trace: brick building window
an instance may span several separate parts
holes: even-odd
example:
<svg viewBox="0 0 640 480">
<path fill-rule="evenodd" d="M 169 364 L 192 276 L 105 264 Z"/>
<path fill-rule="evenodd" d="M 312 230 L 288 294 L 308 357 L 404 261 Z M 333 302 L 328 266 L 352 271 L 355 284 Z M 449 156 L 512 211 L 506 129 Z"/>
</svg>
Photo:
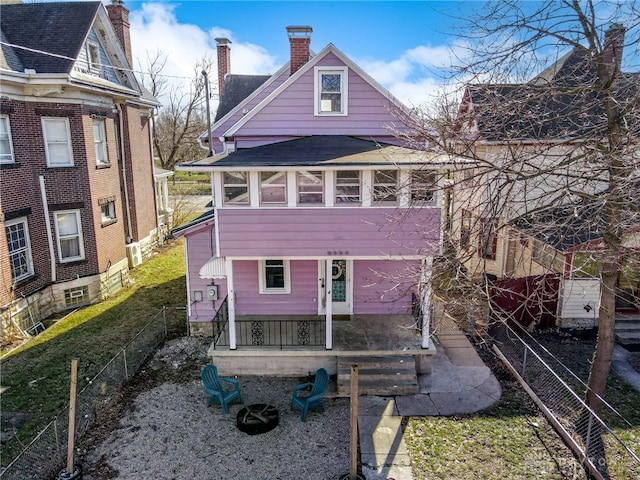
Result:
<svg viewBox="0 0 640 480">
<path fill-rule="evenodd" d="M 60 211 L 54 213 L 56 230 L 58 251 L 59 257 L 61 262 L 68 262 L 82 260 L 84 259 L 84 249 L 79 210 L 70 210 L 66 211 Z"/>
<path fill-rule="evenodd" d="M 97 165 L 107 165 L 111 162 L 109 162 L 106 139 L 106 135 L 105 120 L 101 119 L 93 118 L 93 128 L 95 152 Z"/>
<path fill-rule="evenodd" d="M 9 163 L 14 163 L 14 158 L 12 141 L 10 128 L 9 115 L 0 115 L 0 164 Z"/>
<path fill-rule="evenodd" d="M 115 197 L 113 196 L 102 198 L 97 200 L 101 210 L 101 220 L 102 226 L 105 226 L 117 222 L 115 204 Z"/>
<path fill-rule="evenodd" d="M 16 282 L 29 277 L 34 274 L 32 255 L 28 230 L 28 226 L 26 218 L 21 218 L 5 222 L 5 230 L 8 246 L 9 258 L 12 276 L 12 280 Z"/>
<path fill-rule="evenodd" d="M 73 160 L 69 122 L 68 118 L 48 117 L 42 117 L 42 125 L 44 137 L 47 162 L 47 166 L 52 167 L 64 167 L 73 166 Z"/>
</svg>

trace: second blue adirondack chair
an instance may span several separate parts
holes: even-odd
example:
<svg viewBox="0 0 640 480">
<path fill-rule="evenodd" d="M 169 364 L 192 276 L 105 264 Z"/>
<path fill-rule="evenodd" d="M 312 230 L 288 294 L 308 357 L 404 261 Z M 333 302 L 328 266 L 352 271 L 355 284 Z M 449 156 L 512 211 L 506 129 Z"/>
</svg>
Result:
<svg viewBox="0 0 640 480">
<path fill-rule="evenodd" d="M 201 371 L 201 378 L 203 385 L 205 391 L 211 396 L 207 405 L 214 403 L 220 403 L 224 414 L 228 414 L 228 404 L 237 398 L 241 403 L 242 401 L 239 384 L 237 380 L 218 376 L 217 367 L 211 364 L 207 364 Z M 225 383 L 231 386 L 231 388 L 225 388 Z"/>
<path fill-rule="evenodd" d="M 329 376 L 327 372 L 324 368 L 319 368 L 316 373 L 314 382 L 301 384 L 294 387 L 291 403 L 293 409 L 294 406 L 301 410 L 301 421 L 305 423 L 307 415 L 309 409 L 318 409 L 322 411 L 324 410 L 322 400 L 326 393 L 326 390 L 329 383 Z M 311 388 L 309 395 L 305 396 L 300 394 L 303 390 Z"/>
</svg>

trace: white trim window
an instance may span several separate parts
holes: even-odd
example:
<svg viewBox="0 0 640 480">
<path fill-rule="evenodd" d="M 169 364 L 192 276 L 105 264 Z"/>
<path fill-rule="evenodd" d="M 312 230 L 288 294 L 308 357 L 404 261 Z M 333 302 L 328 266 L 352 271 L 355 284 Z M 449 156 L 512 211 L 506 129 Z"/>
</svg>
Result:
<svg viewBox="0 0 640 480">
<path fill-rule="evenodd" d="M 335 184 L 335 205 L 356 205 L 361 203 L 361 172 L 356 170 L 346 170 L 344 171 L 336 171 Z"/>
<path fill-rule="evenodd" d="M 41 120 L 45 144 L 45 148 L 48 167 L 66 167 L 73 166 L 73 158 L 69 123 L 69 119 L 65 117 L 43 117 Z"/>
<path fill-rule="evenodd" d="M 115 199 L 112 197 L 108 197 L 97 200 L 101 210 L 101 222 L 102 226 L 105 226 L 117 222 L 115 204 Z"/>
<path fill-rule="evenodd" d="M 224 204 L 229 205 L 249 205 L 249 178 L 247 172 L 235 171 L 223 172 L 222 176 L 223 180 L 223 188 Z"/>
<path fill-rule="evenodd" d="M 314 114 L 317 116 L 331 115 L 338 116 L 346 116 L 348 113 L 347 103 L 348 81 L 348 67 L 314 67 L 314 91 L 315 107 Z"/>
<path fill-rule="evenodd" d="M 0 164 L 14 163 L 14 156 L 11 133 L 10 127 L 9 116 L 7 115 L 0 115 Z"/>
<path fill-rule="evenodd" d="M 279 172 L 260 172 L 260 203 L 264 205 L 276 205 L 287 204 L 287 173 L 281 171 Z"/>
<path fill-rule="evenodd" d="M 28 224 L 26 218 L 21 218 L 5 222 L 5 231 L 7 240 L 10 266 L 13 282 L 17 282 L 31 276 L 34 272 L 32 254 L 28 229 Z"/>
<path fill-rule="evenodd" d="M 435 201 L 436 179 L 435 173 L 430 171 L 414 170 L 411 173 L 411 182 L 410 186 L 411 196 L 411 201 L 419 203 L 431 203 Z"/>
<path fill-rule="evenodd" d="M 398 204 L 399 180 L 399 170 L 375 170 L 373 176 L 373 204 Z"/>
<path fill-rule="evenodd" d="M 100 118 L 93 118 L 93 129 L 95 152 L 97 165 L 108 165 L 109 162 L 106 139 L 106 135 L 105 120 Z"/>
<path fill-rule="evenodd" d="M 86 45 L 86 51 L 88 66 L 88 68 L 91 72 L 98 73 L 101 71 L 100 53 L 100 49 L 97 43 L 92 41 L 88 41 Z"/>
<path fill-rule="evenodd" d="M 322 171 L 301 171 L 297 173 L 297 188 L 298 204 L 305 205 L 313 205 L 324 204 L 324 176 Z"/>
<path fill-rule="evenodd" d="M 275 259 L 259 260 L 259 290 L 260 294 L 288 294 L 291 292 L 290 269 L 289 260 Z"/>
<path fill-rule="evenodd" d="M 60 262 L 69 262 L 83 260 L 85 257 L 82 232 L 79 210 L 70 210 L 66 211 L 59 211 L 54 213 L 58 251 Z"/>
</svg>

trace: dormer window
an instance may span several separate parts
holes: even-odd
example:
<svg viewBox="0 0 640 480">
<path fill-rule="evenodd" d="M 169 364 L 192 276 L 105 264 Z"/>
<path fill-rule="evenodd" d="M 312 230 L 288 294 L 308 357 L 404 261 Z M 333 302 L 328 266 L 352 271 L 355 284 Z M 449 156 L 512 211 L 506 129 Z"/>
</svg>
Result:
<svg viewBox="0 0 640 480">
<path fill-rule="evenodd" d="M 347 86 L 348 72 L 347 67 L 335 67 L 331 68 L 323 67 L 315 67 L 314 71 L 315 73 L 314 86 L 315 110 L 314 114 L 317 116 L 332 115 L 342 116 L 347 115 L 347 94 L 348 90 Z"/>
</svg>

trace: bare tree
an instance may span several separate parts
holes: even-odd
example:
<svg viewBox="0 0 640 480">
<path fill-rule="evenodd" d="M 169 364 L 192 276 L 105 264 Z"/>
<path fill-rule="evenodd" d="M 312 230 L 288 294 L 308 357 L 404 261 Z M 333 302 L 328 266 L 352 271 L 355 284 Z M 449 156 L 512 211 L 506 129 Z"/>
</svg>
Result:
<svg viewBox="0 0 640 480">
<path fill-rule="evenodd" d="M 204 157 L 203 150 L 199 147 L 197 139 L 200 134 L 207 129 L 206 108 L 206 90 L 202 71 L 209 72 L 212 67 L 212 60 L 205 56 L 194 65 L 194 76 L 187 88 L 177 88 L 163 73 L 167 59 L 165 54 L 158 52 L 152 56 L 148 56 L 142 80 L 145 87 L 156 97 L 161 99 L 162 105 L 154 119 L 154 153 L 163 168 L 171 170 L 178 163 Z"/>
<path fill-rule="evenodd" d="M 404 120 L 412 127 L 406 141 L 450 153 L 457 163 L 453 186 L 451 238 L 459 259 L 472 277 L 513 277 L 528 271 L 553 271 L 566 274 L 565 257 L 557 257 L 569 243 L 592 246 L 570 268 L 587 270 L 595 268 L 600 280 L 598 336 L 585 399 L 591 408 L 599 413 L 609 373 L 615 339 L 616 294 L 620 273 L 638 268 L 638 241 L 640 193 L 640 75 L 632 72 L 638 67 L 640 11 L 634 1 L 549 1 L 538 3 L 510 0 L 488 3 L 483 10 L 466 19 L 459 36 L 469 46 L 454 77 L 463 87 L 459 96 L 442 97 L 442 104 Z M 523 239 L 547 247 L 546 261 L 522 254 L 517 258 L 508 258 L 509 247 Z M 504 246 L 504 256 L 496 257 L 498 244 Z"/>
</svg>

